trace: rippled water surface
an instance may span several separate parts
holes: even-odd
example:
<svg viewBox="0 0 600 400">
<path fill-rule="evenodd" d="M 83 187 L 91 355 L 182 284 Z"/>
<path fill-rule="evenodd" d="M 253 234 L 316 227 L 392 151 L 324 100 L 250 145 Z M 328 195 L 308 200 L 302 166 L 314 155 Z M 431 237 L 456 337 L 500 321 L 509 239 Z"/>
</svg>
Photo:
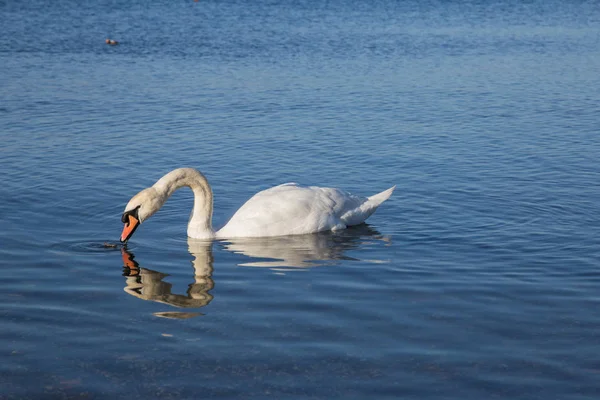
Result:
<svg viewBox="0 0 600 400">
<path fill-rule="evenodd" d="M 600 236 L 600 34 L 600 9 L 595 1 L 327 1 L 73 1 L 0 1 L 0 201 L 0 399 L 118 398 L 161 399 L 235 398 L 398 399 L 596 399 L 600 391 Z M 184 166 L 198 168 L 208 177 L 215 195 L 214 225 L 219 227 L 255 192 L 285 182 L 337 187 L 366 196 L 398 184 L 395 194 L 363 225 L 340 232 L 278 238 L 205 242 L 186 238 L 186 225 L 192 205 L 192 191 L 179 190 L 154 217 L 142 225 L 126 248 L 118 244 L 123 209 L 130 197 L 172 169 Z M 120 41 L 116 47 L 104 44 L 106 37 Z"/>
</svg>

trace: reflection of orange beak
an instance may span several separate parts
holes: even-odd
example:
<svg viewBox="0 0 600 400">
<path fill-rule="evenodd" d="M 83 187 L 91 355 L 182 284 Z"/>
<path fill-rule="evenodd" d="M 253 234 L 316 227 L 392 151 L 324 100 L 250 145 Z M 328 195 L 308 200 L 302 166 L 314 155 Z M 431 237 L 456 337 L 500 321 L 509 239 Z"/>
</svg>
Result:
<svg viewBox="0 0 600 400">
<path fill-rule="evenodd" d="M 125 224 L 120 238 L 121 242 L 126 242 L 133 234 L 136 229 L 139 225 L 140 223 L 138 219 L 132 215 L 130 214 L 131 215 L 127 215 L 127 221 Z"/>
<path fill-rule="evenodd" d="M 138 276 L 140 273 L 139 265 L 134 259 L 134 255 L 128 252 L 125 248 L 121 248 L 123 263 L 124 270 L 123 275 L 129 277 L 134 276 Z"/>
<path fill-rule="evenodd" d="M 122 257 L 123 261 L 124 267 L 131 268 L 133 269 L 138 268 L 138 263 L 134 260 L 134 256 L 126 250 L 123 248 L 121 248 Z"/>
</svg>

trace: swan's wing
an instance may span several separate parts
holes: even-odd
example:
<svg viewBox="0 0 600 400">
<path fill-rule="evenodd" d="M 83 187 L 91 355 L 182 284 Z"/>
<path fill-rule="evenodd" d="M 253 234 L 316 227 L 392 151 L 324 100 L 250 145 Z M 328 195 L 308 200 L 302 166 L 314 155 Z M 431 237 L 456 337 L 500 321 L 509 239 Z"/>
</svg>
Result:
<svg viewBox="0 0 600 400">
<path fill-rule="evenodd" d="M 227 224 L 217 233 L 218 237 L 247 237 L 276 236 L 309 233 L 344 228 L 346 224 L 341 217 L 364 204 L 368 199 L 352 195 L 339 189 L 301 186 L 293 183 L 289 183 L 271 188 L 258 193 L 250 199 L 238 210 Z"/>
<path fill-rule="evenodd" d="M 303 234 L 340 229 L 364 222 L 377 208 L 384 201 L 390 197 L 395 187 L 370 197 L 359 197 L 336 188 L 307 187 L 292 183 L 288 183 L 271 188 L 258 193 L 246 202 L 234 215 L 231 219 L 216 235 L 221 238 L 278 236 Z"/>
</svg>

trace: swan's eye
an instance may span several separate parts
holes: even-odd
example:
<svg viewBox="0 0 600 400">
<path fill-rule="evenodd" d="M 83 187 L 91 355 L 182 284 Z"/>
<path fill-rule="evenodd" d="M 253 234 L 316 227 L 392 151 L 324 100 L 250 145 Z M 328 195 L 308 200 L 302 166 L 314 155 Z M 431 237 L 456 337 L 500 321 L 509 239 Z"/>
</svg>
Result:
<svg viewBox="0 0 600 400">
<path fill-rule="evenodd" d="M 141 206 L 139 206 L 134 209 L 129 211 L 124 212 L 121 219 L 123 223 L 128 223 L 128 216 L 131 215 L 135 217 L 135 218 L 139 220 L 138 215 L 138 211 L 140 207 Z"/>
</svg>

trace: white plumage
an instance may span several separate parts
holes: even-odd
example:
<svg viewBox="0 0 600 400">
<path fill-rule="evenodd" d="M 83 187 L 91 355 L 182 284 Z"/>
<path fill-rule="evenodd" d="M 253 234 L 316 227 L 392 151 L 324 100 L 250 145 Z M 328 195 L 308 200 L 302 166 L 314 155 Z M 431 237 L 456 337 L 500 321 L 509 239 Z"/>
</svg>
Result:
<svg viewBox="0 0 600 400">
<path fill-rule="evenodd" d="M 212 191 L 204 175 L 192 168 L 180 168 L 170 172 L 157 181 L 152 187 L 145 189 L 133 197 L 126 206 L 122 221 L 127 221 L 121 237 L 121 241 L 127 241 L 137 226 L 160 209 L 169 196 L 180 187 L 187 186 L 191 188 L 194 194 L 194 206 L 188 226 L 188 237 L 202 239 L 249 237 L 263 237 L 304 234 L 332 230 L 337 230 L 362 223 L 376 210 L 378 206 L 390 197 L 396 186 L 370 197 L 356 196 L 339 189 L 310 186 L 303 186 L 293 183 L 284 184 L 259 192 L 247 201 L 233 216 L 223 228 L 215 232 L 212 227 L 212 212 L 213 208 Z"/>
<path fill-rule="evenodd" d="M 339 189 L 310 186 L 303 186 L 293 183 L 287 183 L 259 192 L 250 199 L 237 211 L 226 225 L 216 233 L 216 238 L 277 236 L 302 234 L 341 229 L 364 222 L 376 209 L 383 202 L 392 195 L 393 188 L 369 198 L 356 196 Z"/>
</svg>

